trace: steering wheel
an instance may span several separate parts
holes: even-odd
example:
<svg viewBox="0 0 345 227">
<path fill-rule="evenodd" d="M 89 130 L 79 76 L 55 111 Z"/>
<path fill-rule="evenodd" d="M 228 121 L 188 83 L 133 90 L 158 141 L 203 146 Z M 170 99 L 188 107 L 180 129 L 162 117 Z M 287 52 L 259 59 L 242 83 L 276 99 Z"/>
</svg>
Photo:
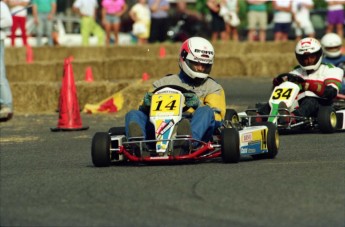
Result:
<svg viewBox="0 0 345 227">
<path fill-rule="evenodd" d="M 285 81 L 284 80 L 283 78 L 286 77 L 288 82 L 289 81 L 295 83 L 305 83 L 305 80 L 301 77 L 297 75 L 289 73 L 285 73 L 278 75 L 277 79 L 281 82 Z"/>
</svg>

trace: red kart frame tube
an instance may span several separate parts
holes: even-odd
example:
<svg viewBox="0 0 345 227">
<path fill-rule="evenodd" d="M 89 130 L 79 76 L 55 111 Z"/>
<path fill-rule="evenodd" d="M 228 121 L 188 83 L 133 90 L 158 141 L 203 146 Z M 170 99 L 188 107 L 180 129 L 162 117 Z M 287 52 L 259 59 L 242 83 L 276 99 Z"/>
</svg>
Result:
<svg viewBox="0 0 345 227">
<path fill-rule="evenodd" d="M 201 147 L 196 151 L 190 154 L 178 156 L 174 156 L 156 157 L 138 157 L 129 153 L 124 147 L 125 146 L 120 146 L 119 153 L 120 154 L 124 154 L 130 161 L 137 162 L 148 162 L 166 161 L 187 160 L 202 160 L 212 158 L 220 157 L 221 155 L 221 151 L 218 151 L 210 154 L 203 157 L 199 157 L 207 151 L 211 151 L 215 150 L 215 147 L 211 144 L 213 143 L 209 142 L 205 144 L 205 145 Z"/>
</svg>

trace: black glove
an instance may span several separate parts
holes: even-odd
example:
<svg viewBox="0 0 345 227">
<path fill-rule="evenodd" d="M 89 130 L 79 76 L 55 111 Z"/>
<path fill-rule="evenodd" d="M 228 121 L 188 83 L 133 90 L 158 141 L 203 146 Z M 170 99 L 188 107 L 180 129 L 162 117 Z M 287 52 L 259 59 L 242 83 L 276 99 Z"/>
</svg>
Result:
<svg viewBox="0 0 345 227">
<path fill-rule="evenodd" d="M 338 92 L 337 91 L 334 87 L 330 86 L 326 86 L 323 93 L 322 97 L 327 99 L 330 100 L 334 99 L 337 95 Z"/>
<path fill-rule="evenodd" d="M 289 75 L 292 75 L 288 73 L 284 73 L 277 76 L 277 77 L 273 79 L 273 86 L 277 86 L 279 85 L 285 81 L 289 80 L 287 79 Z"/>
<path fill-rule="evenodd" d="M 305 80 L 301 77 L 296 75 L 290 74 L 288 74 L 287 79 L 289 81 L 293 83 L 297 83 L 297 84 L 301 83 L 305 83 Z"/>
</svg>

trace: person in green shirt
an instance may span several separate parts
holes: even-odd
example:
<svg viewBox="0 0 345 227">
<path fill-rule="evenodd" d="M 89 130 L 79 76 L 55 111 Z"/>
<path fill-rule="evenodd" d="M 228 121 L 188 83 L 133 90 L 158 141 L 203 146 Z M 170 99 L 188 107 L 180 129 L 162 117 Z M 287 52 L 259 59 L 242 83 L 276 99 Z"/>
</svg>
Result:
<svg viewBox="0 0 345 227">
<path fill-rule="evenodd" d="M 53 28 L 53 23 L 56 11 L 56 0 L 34 0 L 32 1 L 33 5 L 33 9 L 34 23 L 36 24 L 37 40 L 37 46 L 42 46 L 42 38 L 45 34 L 48 38 L 48 45 L 51 46 L 53 45 L 53 40 L 52 36 Z"/>
<path fill-rule="evenodd" d="M 266 5 L 267 0 L 247 0 L 248 6 L 248 11 L 247 15 L 248 19 L 248 41 L 255 41 L 256 39 L 256 32 L 257 28 L 259 29 L 259 33 L 258 38 L 260 42 L 265 42 L 266 40 L 266 33 L 268 20 L 267 9 L 267 3 Z"/>
</svg>

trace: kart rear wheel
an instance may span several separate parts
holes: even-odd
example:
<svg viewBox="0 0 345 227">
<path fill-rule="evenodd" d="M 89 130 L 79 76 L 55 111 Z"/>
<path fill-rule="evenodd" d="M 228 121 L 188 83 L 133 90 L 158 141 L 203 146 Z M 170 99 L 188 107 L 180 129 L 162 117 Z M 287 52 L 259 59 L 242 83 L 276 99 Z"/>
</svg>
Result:
<svg viewBox="0 0 345 227">
<path fill-rule="evenodd" d="M 226 109 L 226 112 L 224 120 L 225 120 L 231 123 L 230 125 L 233 127 L 239 127 L 240 122 L 239 121 L 238 112 L 237 114 L 236 110 L 232 109 Z"/>
<path fill-rule="evenodd" d="M 232 122 L 234 121 L 238 123 L 239 120 L 238 115 L 236 111 L 237 110 L 231 109 L 226 109 L 225 120 L 228 120 Z"/>
<path fill-rule="evenodd" d="M 317 118 L 320 130 L 324 133 L 332 133 L 336 130 L 337 126 L 337 118 L 335 110 L 330 106 L 321 106 L 319 109 Z"/>
<path fill-rule="evenodd" d="M 221 137 L 221 152 L 222 158 L 225 163 L 238 163 L 240 158 L 239 136 L 239 133 L 237 129 L 233 128 L 225 128 L 222 130 Z"/>
<path fill-rule="evenodd" d="M 95 167 L 105 167 L 109 166 L 111 162 L 110 159 L 110 137 L 108 133 L 106 132 L 97 132 L 94 136 L 92 140 L 92 147 L 91 149 L 92 161 Z"/>
<path fill-rule="evenodd" d="M 255 155 L 251 156 L 255 159 L 261 159 L 263 158 L 274 159 L 278 153 L 280 143 L 278 130 L 276 125 L 274 123 L 270 122 L 264 122 L 260 123 L 257 123 L 253 125 L 262 125 L 266 126 L 268 130 L 266 139 L 265 143 L 266 142 L 268 153 Z"/>
</svg>

